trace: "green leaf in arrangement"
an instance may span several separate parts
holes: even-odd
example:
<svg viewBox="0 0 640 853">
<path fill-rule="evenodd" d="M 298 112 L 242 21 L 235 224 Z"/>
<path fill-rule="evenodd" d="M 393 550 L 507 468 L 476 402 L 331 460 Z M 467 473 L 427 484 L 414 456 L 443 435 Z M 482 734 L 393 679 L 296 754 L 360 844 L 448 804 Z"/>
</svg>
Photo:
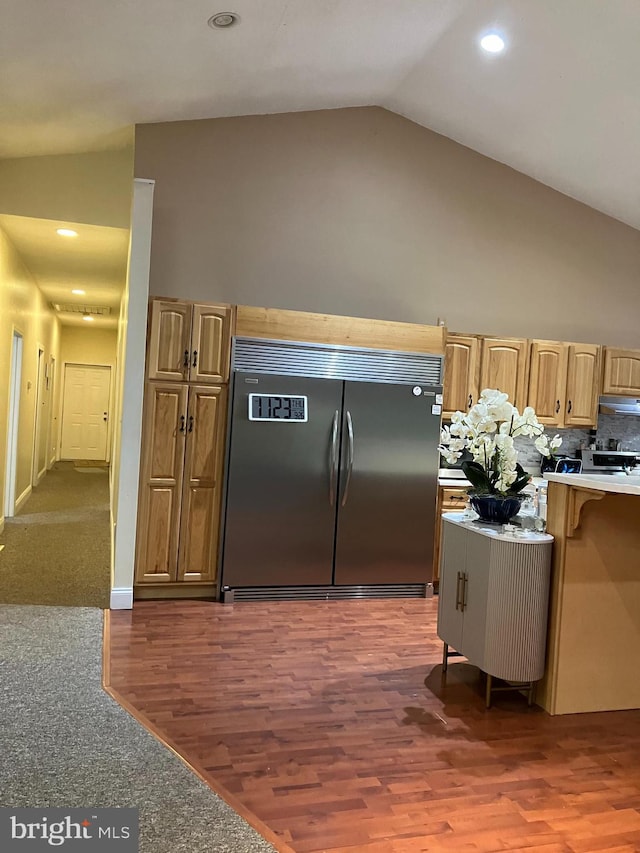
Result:
<svg viewBox="0 0 640 853">
<path fill-rule="evenodd" d="M 481 493 L 490 491 L 490 481 L 484 468 L 478 463 L 473 461 L 462 462 L 462 469 L 464 474 L 476 491 Z"/>
</svg>

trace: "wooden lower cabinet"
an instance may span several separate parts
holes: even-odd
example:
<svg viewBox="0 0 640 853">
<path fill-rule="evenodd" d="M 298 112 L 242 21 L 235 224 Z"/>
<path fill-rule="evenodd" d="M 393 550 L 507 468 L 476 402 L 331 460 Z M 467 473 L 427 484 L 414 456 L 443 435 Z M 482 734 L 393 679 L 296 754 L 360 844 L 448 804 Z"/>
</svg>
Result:
<svg viewBox="0 0 640 853">
<path fill-rule="evenodd" d="M 143 453 L 139 507 L 135 583 L 141 587 L 151 585 L 215 583 L 216 577 L 226 415 L 227 388 L 222 386 L 189 386 L 177 383 L 148 382 L 146 387 L 144 412 Z"/>
<path fill-rule="evenodd" d="M 190 387 L 188 410 L 185 461 L 182 496 L 180 536 L 178 558 L 178 581 L 215 581 L 216 573 L 223 464 L 227 391 L 226 387 Z"/>
</svg>

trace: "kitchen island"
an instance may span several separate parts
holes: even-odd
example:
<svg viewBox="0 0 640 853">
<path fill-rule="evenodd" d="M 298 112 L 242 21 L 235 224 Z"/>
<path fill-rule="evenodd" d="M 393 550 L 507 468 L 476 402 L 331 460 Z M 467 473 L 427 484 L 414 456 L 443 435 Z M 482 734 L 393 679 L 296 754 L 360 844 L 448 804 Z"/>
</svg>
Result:
<svg viewBox="0 0 640 853">
<path fill-rule="evenodd" d="M 536 694 L 536 702 L 551 714 L 556 714 L 640 708 L 640 544 L 640 476 L 549 474 L 547 529 L 555 538 L 553 557 L 546 672 Z"/>
</svg>

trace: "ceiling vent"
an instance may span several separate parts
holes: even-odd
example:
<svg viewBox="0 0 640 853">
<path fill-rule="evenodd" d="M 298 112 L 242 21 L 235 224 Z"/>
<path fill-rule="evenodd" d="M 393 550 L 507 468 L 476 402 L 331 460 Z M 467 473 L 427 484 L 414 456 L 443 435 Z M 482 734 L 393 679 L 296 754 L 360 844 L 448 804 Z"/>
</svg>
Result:
<svg viewBox="0 0 640 853">
<path fill-rule="evenodd" d="M 53 309 L 59 312 L 79 314 L 83 315 L 108 316 L 111 312 L 111 308 L 107 306 L 94 306 L 77 303 L 56 303 L 52 302 L 51 304 Z"/>
</svg>

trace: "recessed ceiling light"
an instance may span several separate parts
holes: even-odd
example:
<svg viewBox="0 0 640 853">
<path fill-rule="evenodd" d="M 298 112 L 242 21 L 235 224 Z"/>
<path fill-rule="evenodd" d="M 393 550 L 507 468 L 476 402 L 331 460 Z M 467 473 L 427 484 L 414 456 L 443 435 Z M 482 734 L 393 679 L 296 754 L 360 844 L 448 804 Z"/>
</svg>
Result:
<svg viewBox="0 0 640 853">
<path fill-rule="evenodd" d="M 78 233 L 71 229 L 63 228 L 59 228 L 56 233 L 61 236 L 68 237 L 77 237 Z"/>
<path fill-rule="evenodd" d="M 230 12 L 221 12 L 213 15 L 208 21 L 208 25 L 213 28 L 222 28 L 222 29 L 230 27 L 239 22 L 239 17 L 236 13 Z"/>
<path fill-rule="evenodd" d="M 488 33 L 481 38 L 480 43 L 481 47 L 486 51 L 490 53 L 500 53 L 505 47 L 505 41 L 499 34 L 492 32 L 493 33 Z"/>
<path fill-rule="evenodd" d="M 94 320 L 95 319 L 91 316 L 87 314 L 83 315 L 83 321 L 93 322 Z"/>
<path fill-rule="evenodd" d="M 81 289 L 72 289 L 72 294 L 79 295 L 85 295 L 86 293 L 86 291 Z"/>
</svg>

